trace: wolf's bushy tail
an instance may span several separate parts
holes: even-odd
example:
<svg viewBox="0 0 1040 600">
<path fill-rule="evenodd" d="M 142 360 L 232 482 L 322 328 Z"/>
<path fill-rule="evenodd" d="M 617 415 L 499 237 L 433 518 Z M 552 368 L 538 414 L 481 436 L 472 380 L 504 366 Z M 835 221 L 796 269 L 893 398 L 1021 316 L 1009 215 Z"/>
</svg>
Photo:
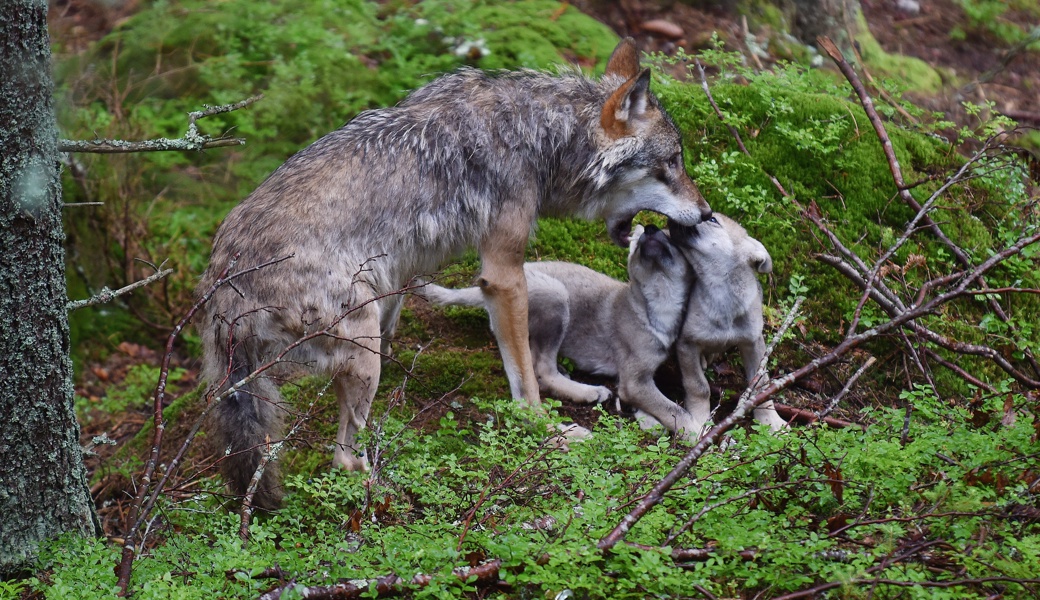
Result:
<svg viewBox="0 0 1040 600">
<path fill-rule="evenodd" d="M 222 457 L 220 461 L 221 472 L 232 493 L 239 496 L 244 496 L 266 449 L 273 443 L 281 439 L 285 412 L 277 385 L 268 377 L 262 374 L 219 402 L 215 410 L 211 431 L 215 434 L 216 454 Z M 252 506 L 266 510 L 279 508 L 283 494 L 277 464 L 272 461 L 266 465 L 252 501 Z M 232 372 L 222 390 L 227 390 L 249 375 L 256 368 L 249 359 L 236 353 Z"/>
<path fill-rule="evenodd" d="M 422 288 L 421 294 L 431 302 L 438 305 L 458 305 L 485 308 L 485 300 L 483 295 L 478 287 L 470 287 L 458 289 L 445 288 L 435 284 L 429 283 Z"/>
</svg>

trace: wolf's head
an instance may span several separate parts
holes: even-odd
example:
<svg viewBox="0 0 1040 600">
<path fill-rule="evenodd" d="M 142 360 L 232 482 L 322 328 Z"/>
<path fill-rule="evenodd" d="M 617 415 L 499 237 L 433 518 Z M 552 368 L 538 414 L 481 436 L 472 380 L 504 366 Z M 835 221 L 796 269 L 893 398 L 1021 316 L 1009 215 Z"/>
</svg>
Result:
<svg viewBox="0 0 1040 600">
<path fill-rule="evenodd" d="M 643 290 L 644 295 L 664 295 L 677 298 L 684 295 L 692 274 L 689 266 L 677 247 L 665 232 L 653 225 L 642 226 L 638 224 L 632 232 L 629 247 L 628 271 L 630 284 Z"/>
<path fill-rule="evenodd" d="M 650 91 L 650 69 L 640 69 L 638 53 L 631 39 L 625 39 L 617 46 L 608 62 L 604 82 L 622 81 L 602 105 L 596 138 L 597 155 L 587 171 L 604 200 L 602 212 L 613 240 L 624 247 L 630 240 L 632 219 L 642 210 L 658 212 L 681 224 L 692 226 L 711 216 L 711 210 L 685 169 L 679 130 Z"/>
<path fill-rule="evenodd" d="M 671 238 L 695 272 L 698 279 L 719 281 L 741 271 L 747 272 L 768 273 L 772 270 L 772 259 L 765 247 L 757 240 L 749 236 L 743 227 L 724 215 L 715 212 L 710 218 L 694 227 L 686 226 L 670 220 L 668 225 Z"/>
</svg>

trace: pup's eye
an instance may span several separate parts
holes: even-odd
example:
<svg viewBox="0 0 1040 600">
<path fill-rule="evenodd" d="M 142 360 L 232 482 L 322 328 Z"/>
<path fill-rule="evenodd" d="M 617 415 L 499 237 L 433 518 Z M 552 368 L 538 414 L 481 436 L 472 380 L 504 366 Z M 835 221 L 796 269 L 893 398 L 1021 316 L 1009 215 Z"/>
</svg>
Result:
<svg viewBox="0 0 1040 600">
<path fill-rule="evenodd" d="M 711 217 L 709 220 L 710 223 L 717 224 L 719 223 L 717 219 L 715 217 Z"/>
</svg>

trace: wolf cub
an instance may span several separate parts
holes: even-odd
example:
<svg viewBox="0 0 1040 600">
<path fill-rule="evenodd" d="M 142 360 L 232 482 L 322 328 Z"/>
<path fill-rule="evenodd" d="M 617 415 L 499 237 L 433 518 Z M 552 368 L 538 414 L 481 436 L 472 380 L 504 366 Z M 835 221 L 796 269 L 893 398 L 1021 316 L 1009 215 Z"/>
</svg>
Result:
<svg viewBox="0 0 1040 600">
<path fill-rule="evenodd" d="M 695 278 L 687 301 L 686 317 L 676 345 L 685 394 L 685 407 L 694 421 L 698 433 L 710 417 L 710 390 L 704 371 L 707 356 L 724 352 L 734 347 L 739 348 L 749 385 L 766 350 L 763 336 L 762 293 L 756 274 L 772 272 L 772 262 L 769 253 L 759 241 L 749 236 L 743 227 L 724 215 L 715 212 L 710 219 L 696 226 L 685 226 L 669 221 L 671 239 L 693 270 Z M 774 431 L 788 425 L 776 412 L 771 400 L 754 409 L 755 419 L 770 426 Z"/>
<path fill-rule="evenodd" d="M 675 422 L 685 427 L 693 424 L 684 411 L 660 392 L 652 379 L 656 370 L 667 357 L 681 329 L 687 291 L 692 281 L 689 266 L 665 232 L 651 225 L 634 229 L 631 238 L 628 265 L 629 283 L 623 283 L 583 266 L 564 262 L 530 262 L 523 265 L 527 279 L 529 314 L 529 338 L 537 378 L 541 392 L 548 396 L 580 403 L 604 402 L 612 395 L 608 388 L 576 382 L 560 372 L 557 362 L 559 355 L 570 359 L 579 371 L 619 378 L 619 396 L 625 401 L 639 406 L 663 422 Z M 454 290 L 428 283 L 423 294 L 434 303 L 486 307 L 485 299 L 476 286 Z"/>
</svg>

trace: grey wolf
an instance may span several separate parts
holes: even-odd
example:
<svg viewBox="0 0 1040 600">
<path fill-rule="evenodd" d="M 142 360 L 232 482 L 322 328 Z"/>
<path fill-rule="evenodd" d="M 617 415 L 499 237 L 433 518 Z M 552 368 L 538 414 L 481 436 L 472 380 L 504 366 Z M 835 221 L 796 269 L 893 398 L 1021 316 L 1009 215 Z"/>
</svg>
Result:
<svg viewBox="0 0 1040 600">
<path fill-rule="evenodd" d="M 332 464 L 349 469 L 366 469 L 368 464 L 354 437 L 365 424 L 380 377 L 380 353 L 394 333 L 402 301 L 401 291 L 415 275 L 433 272 L 446 260 L 474 246 L 482 258 L 478 282 L 488 308 L 513 396 L 541 411 L 538 387 L 527 339 L 527 289 L 523 266 L 524 250 L 538 215 L 605 219 L 612 240 L 627 246 L 633 217 L 641 210 L 654 211 L 691 226 L 712 213 L 684 169 L 679 131 L 649 89 L 650 71 L 641 68 L 634 44 L 626 39 L 614 50 L 602 79 L 594 80 L 576 72 L 553 74 L 530 71 L 487 73 L 467 68 L 432 81 L 393 107 L 366 111 L 291 157 L 230 212 L 215 235 L 210 264 L 197 287 L 200 297 L 217 283 L 219 274 L 237 255 L 236 270 L 282 257 L 292 258 L 242 275 L 216 289 L 195 320 L 202 339 L 204 377 L 218 393 L 236 387 L 214 410 L 214 438 L 222 454 L 221 467 L 232 493 L 243 495 L 260 459 L 264 442 L 279 440 L 286 410 L 276 383 L 302 370 L 331 376 L 341 412 Z M 275 508 L 280 499 L 276 469 L 267 467 L 253 506 Z M 247 374 L 272 361 L 277 363 L 253 380 L 236 386 Z M 317 332 L 316 336 L 275 361 L 291 343 Z"/>
<path fill-rule="evenodd" d="M 668 355 L 681 329 L 690 277 L 690 268 L 664 232 L 653 226 L 633 230 L 628 261 L 629 283 L 623 283 L 581 265 L 551 261 L 525 263 L 524 268 L 527 281 L 529 316 L 529 340 L 540 391 L 547 396 L 580 403 L 605 402 L 612 394 L 609 388 L 576 382 L 560 372 L 557 361 L 560 356 L 570 359 L 578 370 L 592 374 L 618 378 L 619 396 L 627 402 L 641 406 L 658 402 L 676 406 L 654 385 L 654 373 Z M 422 292 L 433 303 L 486 307 L 486 301 L 479 288 L 449 289 L 429 283 Z"/>
<path fill-rule="evenodd" d="M 765 344 L 763 336 L 762 293 L 756 274 L 772 272 L 772 260 L 766 248 L 757 240 L 749 236 L 741 225 L 722 214 L 714 213 L 711 218 L 694 227 L 669 222 L 669 230 L 672 240 L 694 271 L 694 281 L 689 294 L 685 320 L 676 344 L 676 350 L 683 383 L 686 411 L 692 419 L 692 427 L 686 437 L 696 437 L 710 418 L 710 390 L 704 371 L 709 356 L 719 354 L 735 347 L 739 349 L 747 379 L 751 383 L 765 352 Z M 772 400 L 755 409 L 754 418 L 777 430 L 788 425 L 776 412 Z M 669 429 L 676 425 L 662 422 Z"/>
</svg>

